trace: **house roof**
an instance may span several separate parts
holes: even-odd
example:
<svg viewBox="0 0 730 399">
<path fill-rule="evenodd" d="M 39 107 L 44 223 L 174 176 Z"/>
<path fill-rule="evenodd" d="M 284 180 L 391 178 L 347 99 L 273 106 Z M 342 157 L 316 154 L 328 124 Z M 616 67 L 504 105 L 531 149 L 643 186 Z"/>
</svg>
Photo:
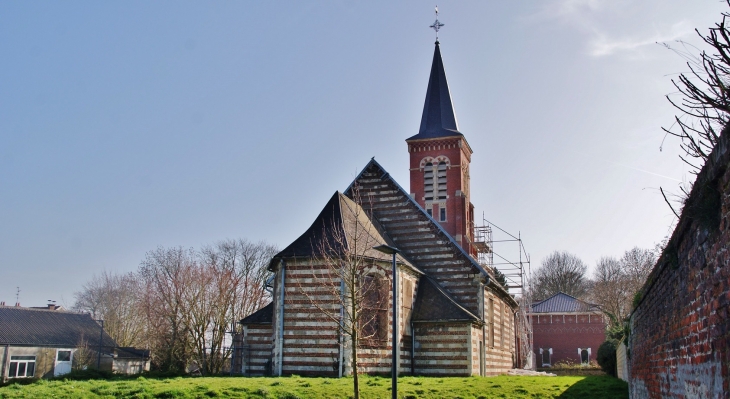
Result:
<svg viewBox="0 0 730 399">
<path fill-rule="evenodd" d="M 303 234 L 273 258 L 270 268 L 275 260 L 283 258 L 302 257 L 339 256 L 351 250 L 357 251 L 359 255 L 369 258 L 387 261 L 392 260 L 391 256 L 371 248 L 380 245 L 395 246 L 379 225 L 368 217 L 367 212 L 358 204 L 340 192 L 335 192 L 313 223 Z M 396 255 L 397 262 L 419 272 L 416 267 L 402 255 Z M 364 246 L 365 250 L 356 249 L 356 245 Z"/>
<path fill-rule="evenodd" d="M 411 320 L 416 322 L 466 321 L 475 322 L 481 320 L 462 306 L 452 297 L 437 283 L 429 277 L 424 275 L 420 277 L 416 299 Z"/>
<path fill-rule="evenodd" d="M 438 40 L 436 43 L 428 85 L 419 133 L 407 139 L 407 141 L 412 140 L 428 139 L 457 136 L 464 136 L 458 130 L 458 123 L 455 114 L 439 47 Z"/>
<path fill-rule="evenodd" d="M 569 295 L 562 292 L 559 292 L 544 300 L 536 302 L 532 304 L 532 313 L 562 313 L 589 312 L 600 311 L 599 305 L 586 302 Z"/>
<path fill-rule="evenodd" d="M 55 310 L 56 311 L 16 307 L 0 306 L 0 345 L 54 346 L 59 347 L 75 347 L 85 341 L 90 347 L 99 347 L 100 333 L 102 337 L 101 347 L 116 347 L 114 340 L 105 332 L 101 332 L 101 326 L 88 314 L 74 313 Z"/>
<path fill-rule="evenodd" d="M 146 360 L 150 358 L 150 350 L 131 347 L 116 347 L 115 352 L 116 358 L 121 359 L 142 359 Z"/>
<path fill-rule="evenodd" d="M 238 323 L 246 325 L 253 324 L 271 324 L 273 320 L 273 302 L 272 302 L 257 311 L 246 317 Z"/>
</svg>

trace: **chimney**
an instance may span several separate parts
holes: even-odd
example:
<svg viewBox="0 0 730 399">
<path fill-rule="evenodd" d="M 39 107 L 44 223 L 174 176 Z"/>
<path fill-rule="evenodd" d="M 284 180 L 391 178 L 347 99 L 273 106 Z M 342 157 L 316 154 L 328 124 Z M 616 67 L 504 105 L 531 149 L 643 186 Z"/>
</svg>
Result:
<svg viewBox="0 0 730 399">
<path fill-rule="evenodd" d="M 0 302 L 0 306 L 5 306 L 5 301 L 1 301 L 3 302 Z"/>
<path fill-rule="evenodd" d="M 56 306 L 57 305 L 53 304 L 49 303 L 48 306 L 48 310 L 52 310 L 51 311 L 55 310 Z"/>
<path fill-rule="evenodd" d="M 20 303 L 18 302 L 16 302 L 15 306 L 18 307 L 20 307 Z"/>
</svg>

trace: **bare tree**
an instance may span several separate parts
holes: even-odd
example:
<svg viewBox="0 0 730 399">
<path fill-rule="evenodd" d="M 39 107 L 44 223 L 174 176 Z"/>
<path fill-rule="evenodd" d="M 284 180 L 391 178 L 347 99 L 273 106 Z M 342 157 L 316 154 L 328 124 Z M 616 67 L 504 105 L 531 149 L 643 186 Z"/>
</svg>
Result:
<svg viewBox="0 0 730 399">
<path fill-rule="evenodd" d="M 313 243 L 315 255 L 310 261 L 310 274 L 306 280 L 297 282 L 298 290 L 308 301 L 346 340 L 346 347 L 350 352 L 350 363 L 353 380 L 353 398 L 359 399 L 359 367 L 358 349 L 363 346 L 387 346 L 389 288 L 392 278 L 388 267 L 384 265 L 384 256 L 371 248 L 383 243 L 382 238 L 368 218 L 355 188 L 355 202 L 344 196 L 340 196 L 342 222 L 324 227 L 329 230 L 322 233 L 323 239 L 317 243 Z"/>
<path fill-rule="evenodd" d="M 655 262 L 654 252 L 636 247 L 625 252 L 621 259 L 606 257 L 600 259 L 597 264 L 593 279 L 594 285 L 591 291 L 590 299 L 601 306 L 603 310 L 611 316 L 611 323 L 613 327 L 621 327 L 626 317 L 630 314 L 634 295 L 643 285 Z"/>
<path fill-rule="evenodd" d="M 276 247 L 262 242 L 254 243 L 241 239 L 222 241 L 212 246 L 205 246 L 201 251 L 179 248 L 159 248 L 146 254 L 137 272 L 120 275 L 105 272 L 92 278 L 75 294 L 77 310 L 91 313 L 94 318 L 104 320 L 106 330 L 120 346 L 141 346 L 152 349 L 153 365 L 160 370 L 182 372 L 195 360 L 203 374 L 221 373 L 230 355 L 226 340 L 227 336 L 235 327 L 237 321 L 254 312 L 271 300 L 264 286 L 269 259 L 277 252 Z"/>
<path fill-rule="evenodd" d="M 559 292 L 561 292 L 579 298 L 585 297 L 590 286 L 590 281 L 586 278 L 587 266 L 582 260 L 575 255 L 565 252 L 556 251 L 543 260 L 541 267 L 535 272 L 532 278 L 531 289 L 533 290 L 532 295 L 534 299 L 545 299 Z"/>
<path fill-rule="evenodd" d="M 96 351 L 90 348 L 88 344 L 88 340 L 83 336 L 81 336 L 74 352 L 72 366 L 74 370 L 85 370 L 90 367 L 95 365 Z"/>
<path fill-rule="evenodd" d="M 626 275 L 627 275 L 629 288 L 631 291 L 631 296 L 640 289 L 641 289 L 656 262 L 656 257 L 655 252 L 649 249 L 643 249 L 635 247 L 627 251 L 626 251 L 621 259 L 621 263 Z"/>
<path fill-rule="evenodd" d="M 104 320 L 105 331 L 121 346 L 146 346 L 145 338 L 146 320 L 141 310 L 140 303 L 142 288 L 138 276 L 133 273 L 121 274 L 116 274 L 108 272 L 102 272 L 83 285 L 81 291 L 75 292 L 75 303 L 73 307 L 77 311 L 90 313 L 93 318 Z"/>
<path fill-rule="evenodd" d="M 145 289 L 143 297 L 143 308 L 149 324 L 153 359 L 157 368 L 167 371 L 183 372 L 189 363 L 191 356 L 191 340 L 187 330 L 190 317 L 186 315 L 189 305 L 190 293 L 185 290 L 193 275 L 192 271 L 196 265 L 196 254 L 192 249 L 186 250 L 180 247 L 167 249 L 161 247 L 153 251 L 148 252 L 140 266 L 140 276 L 144 279 Z"/>
<path fill-rule="evenodd" d="M 710 28 L 708 36 L 703 36 L 699 30 L 695 30 L 705 43 L 711 46 L 714 52 L 712 55 L 703 50 L 697 58 L 686 53 L 682 54 L 688 59 L 689 73 L 679 75 L 678 80 L 671 80 L 682 96 L 679 101 L 667 96 L 671 104 L 681 112 L 675 119 L 675 123 L 669 128 L 663 128 L 667 133 L 681 139 L 680 147 L 686 155 L 680 158 L 698 172 L 717 143 L 720 132 L 730 121 L 730 56 L 730 32 L 727 25 L 728 12 L 723 12 L 721 23 L 716 23 L 714 28 Z"/>
<path fill-rule="evenodd" d="M 621 263 L 618 259 L 610 257 L 602 257 L 597 263 L 593 278 L 594 284 L 590 297 L 592 302 L 600 305 L 603 311 L 610 315 L 611 324 L 615 326 L 619 324 L 630 311 L 631 300 L 630 298 L 631 294 L 626 284 L 626 275 Z"/>
<path fill-rule="evenodd" d="M 264 286 L 267 270 L 268 260 L 277 252 L 277 248 L 262 242 L 252 243 L 245 240 L 224 240 L 213 246 L 206 246 L 200 251 L 198 264 L 192 270 L 191 282 L 187 286 L 185 294 L 188 301 L 192 301 L 189 309 L 184 313 L 187 327 L 192 339 L 194 352 L 201 365 L 201 373 L 206 374 L 216 374 L 221 372 L 230 355 L 230 349 L 225 347 L 226 334 L 232 332 L 237 321 L 254 312 L 271 300 Z"/>
</svg>

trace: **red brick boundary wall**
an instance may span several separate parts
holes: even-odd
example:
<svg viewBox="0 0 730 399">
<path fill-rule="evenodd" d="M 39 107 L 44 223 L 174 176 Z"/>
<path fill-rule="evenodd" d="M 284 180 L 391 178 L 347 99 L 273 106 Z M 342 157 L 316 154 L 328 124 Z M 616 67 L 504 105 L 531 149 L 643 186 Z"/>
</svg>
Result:
<svg viewBox="0 0 730 399">
<path fill-rule="evenodd" d="M 630 395 L 631 399 L 656 398 L 730 398 L 730 390 L 728 368 L 730 364 L 730 172 L 730 133 L 726 126 L 717 146 L 698 176 L 673 235 L 642 289 L 635 299 L 635 309 L 631 316 L 631 332 L 629 338 L 629 373 Z"/>
</svg>

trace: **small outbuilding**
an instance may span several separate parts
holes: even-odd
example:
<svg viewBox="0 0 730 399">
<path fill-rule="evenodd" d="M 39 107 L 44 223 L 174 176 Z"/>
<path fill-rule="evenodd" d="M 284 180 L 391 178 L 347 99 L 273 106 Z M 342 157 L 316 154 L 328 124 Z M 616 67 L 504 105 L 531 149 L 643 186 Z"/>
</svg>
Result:
<svg viewBox="0 0 730 399">
<path fill-rule="evenodd" d="M 596 358 L 598 348 L 605 340 L 605 333 L 608 321 L 598 305 L 586 302 L 564 293 L 560 292 L 544 300 L 533 303 L 532 311 L 533 346 L 537 360 L 536 367 L 550 367 L 558 363 L 588 364 Z"/>
<path fill-rule="evenodd" d="M 32 308 L 0 306 L 0 370 L 3 382 L 16 378 L 49 378 L 69 373 L 74 366 L 84 367 L 86 362 L 94 368 L 101 359 L 101 369 L 126 374 L 138 373 L 144 370 L 149 370 L 149 351 L 132 348 L 122 348 L 104 331 L 102 326 L 88 314 L 76 313 L 58 310 L 54 308 Z"/>
</svg>

